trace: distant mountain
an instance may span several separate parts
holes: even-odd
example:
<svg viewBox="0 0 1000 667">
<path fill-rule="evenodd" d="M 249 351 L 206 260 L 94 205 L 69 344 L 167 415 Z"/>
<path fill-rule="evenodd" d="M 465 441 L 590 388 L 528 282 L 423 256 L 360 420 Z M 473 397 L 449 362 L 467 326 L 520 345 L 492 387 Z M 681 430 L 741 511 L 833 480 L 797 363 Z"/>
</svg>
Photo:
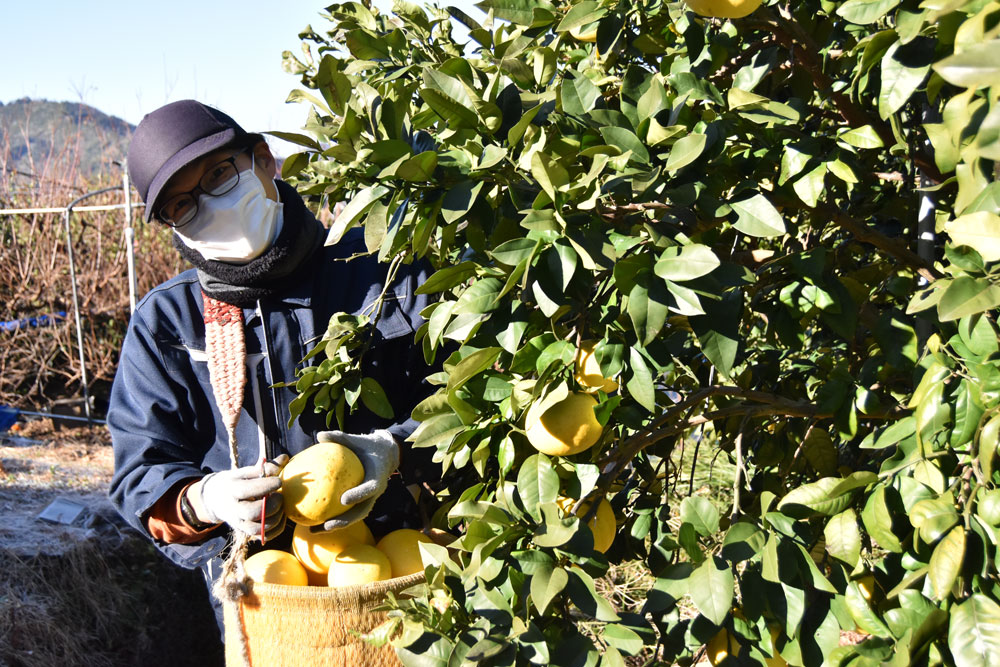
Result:
<svg viewBox="0 0 1000 667">
<path fill-rule="evenodd" d="M 114 162 L 123 160 L 134 126 L 121 119 L 106 114 L 85 104 L 68 102 L 55 102 L 23 98 L 6 104 L 0 103 L 0 166 L 9 178 L 15 175 L 20 184 L 28 180 L 39 179 L 68 184 L 78 184 L 82 182 L 107 184 L 120 183 L 121 170 Z"/>
</svg>

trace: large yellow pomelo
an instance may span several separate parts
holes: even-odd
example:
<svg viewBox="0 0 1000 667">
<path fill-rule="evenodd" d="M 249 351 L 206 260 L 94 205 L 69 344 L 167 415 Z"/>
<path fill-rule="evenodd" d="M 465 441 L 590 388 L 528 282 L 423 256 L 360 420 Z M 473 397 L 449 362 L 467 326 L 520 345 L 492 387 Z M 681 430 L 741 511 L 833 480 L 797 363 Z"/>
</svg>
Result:
<svg viewBox="0 0 1000 667">
<path fill-rule="evenodd" d="M 356 543 L 348 546 L 337 555 L 331 563 L 328 575 L 328 585 L 332 587 L 340 587 L 367 584 L 391 578 L 391 565 L 388 557 L 374 546 Z"/>
<path fill-rule="evenodd" d="M 311 585 L 326 585 L 329 567 L 334 558 L 349 545 L 357 543 L 375 546 L 375 540 L 369 528 L 360 520 L 344 528 L 314 533 L 309 527 L 299 523 L 294 530 L 292 540 L 292 551 L 306 569 Z"/>
<path fill-rule="evenodd" d="M 597 401 L 592 395 L 576 391 L 541 413 L 540 402 L 534 403 L 527 412 L 525 431 L 531 445 L 540 452 L 553 456 L 569 456 L 583 451 L 594 445 L 600 437 L 602 428 L 594 413 Z"/>
<path fill-rule="evenodd" d="M 363 466 L 357 456 L 348 448 L 337 443 L 317 443 L 292 457 L 280 472 L 286 517 L 294 522 L 308 526 L 317 525 L 344 512 L 348 508 L 340 502 L 341 494 L 359 484 L 365 479 Z"/>
<path fill-rule="evenodd" d="M 246 559 L 244 565 L 247 576 L 255 582 L 300 586 L 308 586 L 308 577 L 305 569 L 299 561 L 290 553 L 280 550 L 272 549 L 259 552 Z"/>
<path fill-rule="evenodd" d="M 434 543 L 430 537 L 419 531 L 411 529 L 398 529 L 387 534 L 379 540 L 376 547 L 388 557 L 391 565 L 392 577 L 400 577 L 424 571 L 424 567 L 418 546 L 420 542 Z"/>
<path fill-rule="evenodd" d="M 602 390 L 607 393 L 618 390 L 618 384 L 615 380 L 604 377 L 599 363 L 594 354 L 595 342 L 582 342 L 575 359 L 575 378 L 580 385 L 589 391 Z"/>
<path fill-rule="evenodd" d="M 753 12 L 762 4 L 762 0 L 684 0 L 690 9 L 701 16 L 732 19 L 745 17 Z"/>
<path fill-rule="evenodd" d="M 575 39 L 582 42 L 587 42 L 591 43 L 596 42 L 597 34 L 599 23 L 595 21 L 591 23 L 574 27 L 570 29 L 570 35 Z"/>
<path fill-rule="evenodd" d="M 594 537 L 594 549 L 601 553 L 606 552 L 613 542 L 616 534 L 616 518 L 610 503 L 602 497 L 594 517 L 587 523 Z M 560 496 L 556 502 L 564 513 L 569 513 L 576 501 L 566 496 Z M 576 514 L 582 516 L 586 514 L 589 508 L 589 503 L 583 503 Z"/>
<path fill-rule="evenodd" d="M 720 665 L 727 664 L 727 658 L 737 656 L 740 651 L 740 646 L 738 640 L 726 628 L 722 628 L 709 641 L 706 645 L 707 658 L 712 665 Z"/>
</svg>

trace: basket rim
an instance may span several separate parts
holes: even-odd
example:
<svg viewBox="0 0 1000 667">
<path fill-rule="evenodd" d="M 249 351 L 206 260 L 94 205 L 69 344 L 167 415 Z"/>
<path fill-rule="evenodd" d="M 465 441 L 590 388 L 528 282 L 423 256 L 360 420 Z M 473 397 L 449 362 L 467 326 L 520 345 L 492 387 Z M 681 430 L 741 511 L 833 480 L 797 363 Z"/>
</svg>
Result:
<svg viewBox="0 0 1000 667">
<path fill-rule="evenodd" d="M 370 597 L 374 594 L 389 592 L 397 593 L 408 588 L 425 582 L 425 575 L 422 571 L 418 573 L 365 584 L 338 587 L 320 586 L 299 586 L 249 581 L 249 595 L 259 593 L 267 596 L 290 597 L 313 599 L 330 599 L 334 600 L 348 598 L 353 599 Z"/>
</svg>

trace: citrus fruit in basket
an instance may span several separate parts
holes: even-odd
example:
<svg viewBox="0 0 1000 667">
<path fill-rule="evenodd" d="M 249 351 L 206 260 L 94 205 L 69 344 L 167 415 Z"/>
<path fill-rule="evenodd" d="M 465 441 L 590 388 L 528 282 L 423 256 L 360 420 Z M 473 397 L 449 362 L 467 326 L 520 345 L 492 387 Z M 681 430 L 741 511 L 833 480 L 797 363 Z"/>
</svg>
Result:
<svg viewBox="0 0 1000 667">
<path fill-rule="evenodd" d="M 376 547 L 365 544 L 353 544 L 348 546 L 335 557 L 331 563 L 328 575 L 328 585 L 332 587 L 363 585 L 392 578 L 391 573 L 391 565 L 388 557 Z"/>
<path fill-rule="evenodd" d="M 430 543 L 434 542 L 430 537 L 419 531 L 405 528 L 393 531 L 387 534 L 378 541 L 376 547 L 387 556 L 390 562 L 393 578 L 411 575 L 424 570 L 424 565 L 421 558 L 419 547 L 420 542 Z"/>
<path fill-rule="evenodd" d="M 247 576 L 255 582 L 299 586 L 308 586 L 308 577 L 305 569 L 299 561 L 290 553 L 280 550 L 272 549 L 259 552 L 247 558 L 244 562 L 244 566 Z"/>
<path fill-rule="evenodd" d="M 292 539 L 292 552 L 305 568 L 311 585 L 326 585 L 329 568 L 334 558 L 347 547 L 353 544 L 362 544 L 375 545 L 375 540 L 370 530 L 361 520 L 343 528 L 329 531 L 313 532 L 310 527 L 302 524 L 296 525 Z"/>
</svg>

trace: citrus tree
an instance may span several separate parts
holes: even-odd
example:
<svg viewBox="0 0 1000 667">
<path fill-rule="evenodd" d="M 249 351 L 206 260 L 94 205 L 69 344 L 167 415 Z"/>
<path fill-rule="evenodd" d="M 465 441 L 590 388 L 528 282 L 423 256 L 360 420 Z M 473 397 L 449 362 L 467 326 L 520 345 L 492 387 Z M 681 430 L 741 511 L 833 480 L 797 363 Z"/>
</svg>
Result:
<svg viewBox="0 0 1000 667">
<path fill-rule="evenodd" d="M 304 85 L 290 97 L 311 107 L 303 133 L 278 133 L 303 147 L 282 168 L 316 203 L 347 202 L 331 224 L 331 241 L 360 225 L 369 249 L 385 262 L 429 261 L 437 271 L 420 289 L 437 297 L 414 341 L 441 370 L 428 378 L 437 390 L 415 409 L 414 446 L 432 448 L 445 471 L 435 523 L 461 536 L 450 549 L 425 545 L 427 594 L 399 601 L 385 631 L 406 665 L 607 665 L 693 662 L 709 647 L 709 660 L 771 665 L 1000 664 L 998 433 L 1000 428 L 1000 350 L 995 310 L 1000 303 L 1000 182 L 1000 3 L 981 0 L 734 1 L 482 0 L 483 23 L 460 11 L 397 2 L 391 14 L 356 1 L 327 7 L 328 25 L 304 30 L 302 55 L 285 54 L 285 65 Z M 340 355 L 333 377 L 320 364 L 303 370 L 301 409 L 332 410 L 330 393 L 316 406 L 309 398 L 336 381 L 338 410 L 375 406 L 379 392 L 350 371 L 353 357 Z M 729 485 L 696 489 L 693 474 L 710 462 L 730 471 Z M 615 584 L 623 572 L 640 573 L 626 596 Z M 610 502 L 615 523 L 611 546 L 602 499 Z M 465 25 L 469 39 L 455 40 L 454 22 Z"/>
</svg>

